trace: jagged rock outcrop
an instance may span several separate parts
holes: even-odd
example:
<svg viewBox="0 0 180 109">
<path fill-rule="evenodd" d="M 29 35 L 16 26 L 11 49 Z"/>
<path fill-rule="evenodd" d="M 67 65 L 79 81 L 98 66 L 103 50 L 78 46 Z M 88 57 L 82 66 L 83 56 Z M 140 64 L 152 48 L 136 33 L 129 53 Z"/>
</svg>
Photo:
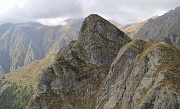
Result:
<svg viewBox="0 0 180 109">
<path fill-rule="evenodd" d="M 89 103 L 94 101 L 92 101 L 99 88 L 102 81 L 103 81 L 107 74 L 111 63 L 116 56 L 120 48 L 125 44 L 131 41 L 131 39 L 113 25 L 106 20 L 96 14 L 92 14 L 85 19 L 82 26 L 80 31 L 80 35 L 77 41 L 72 42 L 66 47 L 60 50 L 58 56 L 55 60 L 55 62 L 51 68 L 50 66 L 47 70 L 43 71 L 42 75 L 38 84 L 37 94 L 35 96 L 32 100 L 27 108 L 32 109 L 43 109 L 47 108 L 52 109 L 52 108 L 57 109 L 63 108 L 74 109 L 78 108 L 84 109 L 89 107 Z"/>
<path fill-rule="evenodd" d="M 107 64 L 112 61 L 113 58 L 111 57 L 115 57 L 120 48 L 128 42 L 130 41 L 130 38 L 117 28 L 109 22 L 108 22 L 99 16 L 97 15 L 92 15 L 88 17 L 87 17 L 85 21 L 84 21 L 80 31 L 78 40 L 80 44 L 84 48 L 88 51 L 87 52 L 89 59 L 88 58 L 89 63 L 99 65 L 103 65 Z"/>
<path fill-rule="evenodd" d="M 36 93 L 31 100 L 26 109 L 150 109 L 179 109 L 180 107 L 180 56 L 180 49 L 172 45 L 162 42 L 155 44 L 138 39 L 131 41 L 132 40 L 110 23 L 98 15 L 92 14 L 85 19 L 81 28 L 78 40 L 71 42 L 68 46 L 61 49 L 53 65 L 43 71 L 43 72 L 39 79 Z"/>
<path fill-rule="evenodd" d="M 16 24 L 10 24 L 12 23 L 0 25 L 0 47 L 1 45 L 0 52 L 0 73 L 7 73 L 15 70 L 22 66 L 27 65 L 31 63 L 35 60 L 44 59 L 47 54 L 56 53 L 63 47 L 67 45 L 70 41 L 75 40 L 77 39 L 79 30 L 82 23 L 82 19 L 74 21 L 76 20 L 71 21 L 67 20 L 67 25 L 51 26 L 47 26 L 32 22 Z"/>
<path fill-rule="evenodd" d="M 174 46 L 164 43 L 152 44 L 138 39 L 129 43 L 122 48 L 119 52 L 116 58 L 111 65 L 108 76 L 103 84 L 103 88 L 99 91 L 97 99 L 95 103 L 96 109 L 102 109 L 100 108 L 107 109 L 150 109 L 148 108 L 157 109 L 180 109 L 180 101 L 179 82 L 178 78 L 180 78 L 180 73 L 179 75 L 180 69 L 179 70 L 180 62 L 180 50 Z"/>
<path fill-rule="evenodd" d="M 164 42 L 172 44 L 178 46 L 180 46 L 180 30 L 179 32 L 180 24 L 180 6 L 173 10 L 172 10 L 166 13 L 165 14 L 154 19 L 148 20 L 148 22 L 142 26 L 140 30 L 135 34 L 133 38 L 141 38 L 141 39 L 155 43 L 160 42 Z"/>
</svg>

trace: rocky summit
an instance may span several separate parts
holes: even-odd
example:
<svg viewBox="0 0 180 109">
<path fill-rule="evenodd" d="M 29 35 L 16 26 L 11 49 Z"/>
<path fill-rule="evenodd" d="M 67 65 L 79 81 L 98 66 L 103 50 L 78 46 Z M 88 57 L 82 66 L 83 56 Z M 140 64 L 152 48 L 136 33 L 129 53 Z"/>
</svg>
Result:
<svg viewBox="0 0 180 109">
<path fill-rule="evenodd" d="M 109 22 L 107 21 L 101 17 L 95 14 L 88 16 L 83 23 L 83 24 L 80 31 L 78 40 L 80 44 L 87 52 L 89 58 L 88 59 L 89 62 L 88 63 L 99 65 L 104 65 L 109 63 L 112 62 L 112 61 L 121 47 L 131 40 L 129 37 L 128 37 L 121 31 Z"/>
<path fill-rule="evenodd" d="M 180 50 L 172 45 L 162 42 L 155 44 L 138 39 L 132 40 L 124 33 L 109 22 L 100 16 L 95 14 L 90 14 L 84 21 L 80 30 L 78 39 L 77 41 L 73 41 L 67 46 L 61 49 L 54 61 L 54 63 L 44 70 L 42 72 L 39 78 L 36 92 L 28 104 L 27 109 L 179 109 L 180 107 Z"/>
<path fill-rule="evenodd" d="M 78 40 L 72 42 L 65 48 L 61 49 L 53 65 L 46 70 L 44 72 L 41 77 L 38 85 L 37 94 L 30 103 L 29 108 L 70 108 L 80 108 L 84 109 L 90 106 L 89 103 L 92 102 L 97 93 L 99 89 L 100 85 L 107 75 L 110 65 L 116 56 L 120 48 L 127 43 L 131 41 L 131 39 L 113 25 L 106 20 L 99 16 L 94 14 L 92 14 L 85 19 L 81 28 Z"/>
</svg>

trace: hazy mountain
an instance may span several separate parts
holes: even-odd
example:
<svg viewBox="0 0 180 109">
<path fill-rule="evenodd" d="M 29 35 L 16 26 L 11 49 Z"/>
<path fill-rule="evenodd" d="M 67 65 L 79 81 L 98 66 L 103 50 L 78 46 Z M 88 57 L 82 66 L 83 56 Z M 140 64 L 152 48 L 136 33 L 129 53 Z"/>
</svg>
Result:
<svg viewBox="0 0 180 109">
<path fill-rule="evenodd" d="M 178 7 L 174 10 L 171 10 L 163 15 L 156 18 L 157 19 L 147 20 L 149 21 L 145 24 L 143 26 L 135 35 L 135 38 L 141 38 L 147 41 L 154 42 L 152 43 L 163 42 L 161 41 L 166 42 L 175 45 L 180 46 L 180 30 L 179 32 L 180 24 L 180 7 Z"/>
<path fill-rule="evenodd" d="M 137 23 L 129 24 L 121 27 L 120 29 L 124 31 L 129 37 L 133 38 L 135 34 L 139 31 L 140 27 L 141 29 L 143 25 L 147 22 L 149 21 L 147 20 L 151 20 L 156 18 L 159 16 L 154 16 L 150 18 L 141 22 Z"/>
<path fill-rule="evenodd" d="M 48 26 L 42 25 L 38 23 L 31 22 L 16 24 L 11 24 L 11 23 L 0 25 L 0 73 L 7 73 L 16 69 L 22 66 L 27 65 L 31 63 L 35 60 L 43 59 L 47 54 L 53 53 L 57 53 L 60 49 L 61 48 L 68 44 L 70 41 L 75 40 L 77 39 L 79 30 L 82 23 L 83 19 L 77 19 L 72 20 L 68 19 L 68 20 L 64 22 L 68 23 L 66 25 L 52 26 Z"/>
<path fill-rule="evenodd" d="M 124 26 L 121 24 L 120 24 L 117 22 L 113 20 L 107 20 L 118 28 L 120 29 Z"/>
<path fill-rule="evenodd" d="M 79 30 L 82 25 L 82 21 L 83 23 L 84 18 L 70 18 L 64 21 L 64 22 L 68 23 L 66 24 L 69 25 L 78 31 L 79 31 Z"/>
<path fill-rule="evenodd" d="M 133 38 L 134 36 L 144 24 L 148 22 L 148 20 L 154 19 L 158 17 L 159 16 L 154 16 L 152 17 L 147 19 L 143 21 L 138 23 L 134 23 L 125 25 L 122 25 L 117 22 L 113 20 L 108 20 L 108 21 L 124 32 L 130 37 Z"/>
</svg>

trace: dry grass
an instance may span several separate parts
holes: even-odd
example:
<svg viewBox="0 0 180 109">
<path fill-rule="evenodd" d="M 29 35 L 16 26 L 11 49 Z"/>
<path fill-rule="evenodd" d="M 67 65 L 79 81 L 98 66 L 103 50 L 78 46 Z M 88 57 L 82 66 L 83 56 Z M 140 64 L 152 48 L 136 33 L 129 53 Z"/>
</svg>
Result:
<svg viewBox="0 0 180 109">
<path fill-rule="evenodd" d="M 48 56 L 44 59 L 33 62 L 33 63 L 26 66 L 24 66 L 16 70 L 15 71 L 5 75 L 6 80 L 11 81 L 9 82 L 16 83 L 18 85 L 26 86 L 30 85 L 33 86 L 34 89 L 36 87 L 38 75 L 42 72 L 41 71 L 49 66 L 53 63 L 53 60 L 55 56 L 55 54 L 52 54 Z"/>
</svg>

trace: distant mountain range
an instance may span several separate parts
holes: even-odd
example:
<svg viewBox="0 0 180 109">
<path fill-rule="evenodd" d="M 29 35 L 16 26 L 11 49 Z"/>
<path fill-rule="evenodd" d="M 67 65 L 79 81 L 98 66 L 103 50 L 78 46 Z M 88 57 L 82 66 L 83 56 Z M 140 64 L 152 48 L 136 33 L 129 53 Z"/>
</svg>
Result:
<svg viewBox="0 0 180 109">
<path fill-rule="evenodd" d="M 45 26 L 38 23 L 31 22 L 18 24 L 5 24 L 0 26 L 0 61 L 1 73 L 6 73 L 8 74 L 0 74 L 0 109 L 86 109 L 180 109 L 180 50 L 179 45 L 180 35 L 179 31 L 180 21 L 180 7 L 178 7 L 174 10 L 172 10 L 163 15 L 158 17 L 154 17 L 139 23 L 123 26 L 116 22 L 111 20 L 108 21 L 100 16 L 95 14 L 90 15 L 84 19 L 70 19 L 66 20 L 67 25 L 51 26 Z M 123 31 L 119 30 L 120 27 Z"/>
<path fill-rule="evenodd" d="M 123 26 L 120 24 L 114 21 L 110 21 L 110 22 L 123 31 L 130 37 L 134 39 L 138 38 L 151 42 L 155 43 L 160 42 L 164 42 L 175 45 L 176 46 L 180 46 L 180 30 L 179 32 L 180 24 L 180 7 L 178 7 L 174 10 L 171 10 L 163 15 L 161 16 L 154 16 L 148 19 L 138 23 L 130 24 Z"/>
<path fill-rule="evenodd" d="M 129 37 L 133 38 L 135 34 L 139 31 L 140 28 L 142 28 L 142 26 L 150 20 L 153 19 L 157 18 L 159 16 L 154 16 L 150 18 L 141 22 L 137 23 L 130 24 L 126 25 L 121 28 L 120 29 L 124 31 Z"/>
<path fill-rule="evenodd" d="M 137 32 L 134 36 L 133 38 L 141 38 L 141 39 L 155 43 L 160 42 L 164 42 L 178 46 L 180 46 L 180 7 L 178 7 L 174 10 L 171 10 L 163 15 L 158 17 L 157 18 L 148 20 L 148 22 L 143 25 Z"/>
<path fill-rule="evenodd" d="M 141 29 L 143 25 L 148 22 L 148 20 L 157 18 L 159 16 L 154 16 L 152 17 L 147 19 L 143 21 L 138 23 L 134 23 L 125 25 L 120 24 L 117 22 L 113 20 L 107 20 L 110 22 L 118 28 L 126 33 L 129 37 L 133 38 L 135 34 L 139 31 L 140 27 Z"/>
<path fill-rule="evenodd" d="M 35 60 L 44 59 L 47 54 L 56 53 L 63 47 L 67 45 L 70 41 L 75 40 L 77 40 L 79 30 L 82 23 L 83 19 L 69 19 L 65 21 L 68 24 L 66 25 L 52 26 L 48 26 L 42 25 L 38 23 L 31 22 L 16 24 L 9 23 L 7 24 L 0 25 L 0 73 L 7 73 L 19 68 L 22 66 L 27 65 L 31 63 Z"/>
<path fill-rule="evenodd" d="M 57 53 L 60 49 L 66 45 L 71 41 L 77 39 L 79 30 L 84 19 L 80 18 L 78 19 L 68 19 L 65 21 L 68 25 L 51 26 L 47 26 L 39 24 L 40 23 L 31 22 L 16 24 L 9 23 L 0 25 L 0 46 L 1 44 L 0 51 L 0 73 L 7 73 L 15 70 L 25 65 L 25 66 L 31 63 L 35 60 L 43 59 L 47 54 L 53 53 Z M 160 16 L 155 16 L 144 21 L 143 22 L 126 25 L 124 26 L 113 20 L 108 20 L 110 22 L 123 31 L 131 38 L 140 38 L 144 40 L 149 41 L 154 43 L 163 41 L 171 44 L 179 46 L 180 44 L 180 34 L 178 29 L 180 24 L 179 25 L 180 17 L 179 18 L 180 10 L 178 6 L 175 10 L 172 10 L 164 15 Z"/>
</svg>

